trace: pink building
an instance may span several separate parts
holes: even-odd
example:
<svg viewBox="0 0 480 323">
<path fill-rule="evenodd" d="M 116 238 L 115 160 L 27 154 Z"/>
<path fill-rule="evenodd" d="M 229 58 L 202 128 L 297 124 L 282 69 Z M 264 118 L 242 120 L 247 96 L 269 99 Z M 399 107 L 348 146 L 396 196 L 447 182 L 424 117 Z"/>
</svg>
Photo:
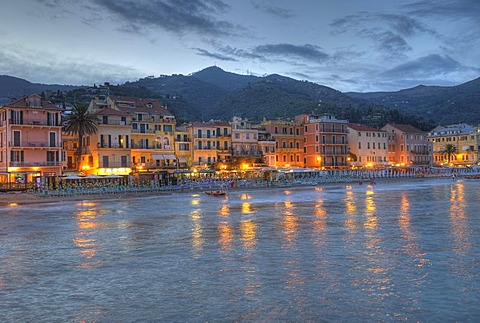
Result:
<svg viewBox="0 0 480 323">
<path fill-rule="evenodd" d="M 431 165 L 431 145 L 428 141 L 426 133 L 410 125 L 404 124 L 387 124 L 381 129 L 387 132 L 388 146 L 388 161 L 392 164 L 401 166 L 424 165 Z"/>
<path fill-rule="evenodd" d="M 19 184 L 38 182 L 38 184 L 51 180 L 53 184 L 55 178 L 62 173 L 62 139 L 61 110 L 37 94 L 33 94 L 19 100 L 13 101 L 0 108 L 0 173 L 0 183 Z"/>
</svg>

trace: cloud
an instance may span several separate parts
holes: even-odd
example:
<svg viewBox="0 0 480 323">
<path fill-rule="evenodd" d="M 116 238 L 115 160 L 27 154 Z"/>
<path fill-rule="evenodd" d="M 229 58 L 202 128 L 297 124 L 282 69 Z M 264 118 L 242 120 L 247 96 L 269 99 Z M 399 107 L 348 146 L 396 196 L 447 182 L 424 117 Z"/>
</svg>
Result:
<svg viewBox="0 0 480 323">
<path fill-rule="evenodd" d="M 399 65 L 382 73 L 381 76 L 391 78 L 403 78 L 407 75 L 409 79 L 434 77 L 447 74 L 465 69 L 462 65 L 453 59 L 447 56 L 442 56 L 435 54 L 431 54 Z"/>
<path fill-rule="evenodd" d="M 61 13 L 72 12 L 72 7 L 77 6 L 75 14 L 79 16 L 83 22 L 89 25 L 93 24 L 92 15 L 98 16 L 101 12 L 101 19 L 109 18 L 115 23 L 120 25 L 119 30 L 132 33 L 140 33 L 146 28 L 157 28 L 182 35 L 192 32 L 205 36 L 236 35 L 244 29 L 240 26 L 236 26 L 225 20 L 217 19 L 218 15 L 230 10 L 230 6 L 221 0 L 86 0 L 79 2 L 53 0 L 35 0 L 47 8 L 50 15 L 55 12 Z"/>
<path fill-rule="evenodd" d="M 405 38 L 410 37 L 425 33 L 432 35 L 437 34 L 426 27 L 418 21 L 408 16 L 396 14 L 378 13 L 362 12 L 360 13 L 346 16 L 333 20 L 330 25 L 334 30 L 330 33 L 334 36 L 340 34 L 353 32 L 356 36 L 373 41 L 377 49 L 386 56 L 392 58 L 403 58 L 406 52 L 413 50 Z"/>
<path fill-rule="evenodd" d="M 301 46 L 290 44 L 283 43 L 285 44 L 270 44 L 262 45 L 255 47 L 254 52 L 259 53 L 266 56 L 273 56 L 283 58 L 290 58 L 301 59 L 317 63 L 326 61 L 330 56 L 326 53 L 318 46 L 310 44 L 306 44 Z"/>
<path fill-rule="evenodd" d="M 453 1 L 449 0 L 436 0 L 434 1 L 428 0 L 416 2 L 402 6 L 401 8 L 407 11 L 409 14 L 417 16 L 428 17 L 436 16 L 454 20 L 465 18 L 470 19 L 478 23 L 480 22 L 480 2 L 477 0 L 457 0 Z"/>
<path fill-rule="evenodd" d="M 61 58 L 50 52 L 42 52 L 38 50 L 22 49 L 10 46 L 0 46 L 0 69 L 4 74 L 18 77 L 26 79 L 32 82 L 77 85 L 89 85 L 95 82 L 103 82 L 108 81 L 112 83 L 122 83 L 145 75 L 145 74 L 133 68 L 100 62 L 91 61 L 87 61 L 77 58 Z"/>
<path fill-rule="evenodd" d="M 127 26 L 125 29 L 136 31 L 144 26 L 155 27 L 181 34 L 188 32 L 195 32 L 202 35 L 208 35 L 212 36 L 236 34 L 236 27 L 226 20 L 220 20 L 215 17 L 219 13 L 227 11 L 230 7 L 221 0 L 92 0 L 98 5 L 106 9 L 116 16 L 121 18 L 123 23 Z"/>
<path fill-rule="evenodd" d="M 287 19 L 291 18 L 294 16 L 294 12 L 290 10 L 283 8 L 275 6 L 269 5 L 271 4 L 260 3 L 256 1 L 251 1 L 255 9 L 262 11 L 270 15 L 272 15 L 278 18 Z"/>
<path fill-rule="evenodd" d="M 196 51 L 197 55 L 211 58 L 223 61 L 239 61 L 233 57 L 224 55 L 217 53 L 213 53 L 208 51 L 204 49 L 198 48 L 191 48 L 194 49 Z"/>
</svg>

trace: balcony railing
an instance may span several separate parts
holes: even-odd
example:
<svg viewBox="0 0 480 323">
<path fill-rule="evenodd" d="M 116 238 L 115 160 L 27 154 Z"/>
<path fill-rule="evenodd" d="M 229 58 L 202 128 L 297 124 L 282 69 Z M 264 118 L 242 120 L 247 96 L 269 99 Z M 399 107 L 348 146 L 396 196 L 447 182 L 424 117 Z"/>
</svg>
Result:
<svg viewBox="0 0 480 323">
<path fill-rule="evenodd" d="M 348 143 L 339 141 L 325 140 L 326 141 L 321 141 L 320 144 L 327 145 L 348 145 Z"/>
<path fill-rule="evenodd" d="M 52 143 L 48 141 L 19 141 L 21 142 L 15 141 L 10 141 L 9 144 L 10 147 L 26 148 L 30 147 L 41 148 L 61 148 L 63 143 L 59 142 Z"/>
<path fill-rule="evenodd" d="M 59 127 L 63 125 L 59 122 L 56 123 L 52 121 L 42 120 L 33 120 L 29 119 L 19 120 L 10 119 L 9 122 L 10 125 L 24 125 L 43 126 L 52 126 Z"/>
<path fill-rule="evenodd" d="M 276 148 L 277 152 L 296 152 L 294 153 L 302 152 L 303 154 L 303 149 L 299 148 L 285 148 L 280 147 Z"/>
<path fill-rule="evenodd" d="M 150 145 L 138 143 L 133 143 L 131 146 L 132 149 L 162 149 L 162 145 L 158 144 L 148 144 Z"/>
<path fill-rule="evenodd" d="M 155 134 L 155 130 L 153 129 L 131 129 L 131 133 L 134 134 Z"/>
<path fill-rule="evenodd" d="M 221 137 L 231 137 L 231 134 L 227 134 L 211 135 L 202 134 L 202 135 L 195 134 L 194 137 L 194 138 L 209 139 L 215 139 Z"/>
<path fill-rule="evenodd" d="M 115 144 L 99 143 L 97 144 L 97 148 L 109 148 L 124 149 L 128 149 L 130 148 L 125 145 L 119 144 Z"/>
<path fill-rule="evenodd" d="M 9 162 L 9 166 L 12 167 L 28 167 L 47 166 L 61 166 L 62 163 L 58 161 L 43 161 L 29 162 L 19 161 L 15 161 L 13 162 Z"/>
</svg>

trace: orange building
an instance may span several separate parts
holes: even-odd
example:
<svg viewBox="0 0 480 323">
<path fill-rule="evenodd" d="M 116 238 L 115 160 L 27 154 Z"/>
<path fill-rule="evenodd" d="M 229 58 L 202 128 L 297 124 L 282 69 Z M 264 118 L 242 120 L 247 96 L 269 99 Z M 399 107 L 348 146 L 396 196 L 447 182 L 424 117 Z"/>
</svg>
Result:
<svg viewBox="0 0 480 323">
<path fill-rule="evenodd" d="M 52 181 L 62 173 L 62 137 L 61 110 L 37 94 L 33 94 L 0 107 L 0 173 L 0 183 L 34 183 L 42 184 Z"/>
<path fill-rule="evenodd" d="M 333 116 L 327 115 L 317 116 L 319 115 L 300 115 L 295 118 L 304 124 L 305 142 L 305 166 L 311 168 L 333 169 L 338 168 L 344 168 L 347 166 L 348 148 L 348 137 L 347 120 L 341 120 L 337 119 Z"/>
<path fill-rule="evenodd" d="M 302 124 L 297 121 L 275 120 L 268 120 L 261 123 L 266 132 L 270 134 L 271 138 L 275 140 L 275 162 L 277 167 L 304 167 L 304 154 L 303 145 L 304 141 L 303 137 L 304 133 Z"/>
</svg>

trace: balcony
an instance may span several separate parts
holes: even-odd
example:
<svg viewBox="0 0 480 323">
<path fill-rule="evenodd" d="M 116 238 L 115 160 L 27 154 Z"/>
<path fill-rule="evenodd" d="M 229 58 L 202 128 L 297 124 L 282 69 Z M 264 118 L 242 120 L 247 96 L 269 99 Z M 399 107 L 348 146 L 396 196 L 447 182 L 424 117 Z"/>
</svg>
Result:
<svg viewBox="0 0 480 323">
<path fill-rule="evenodd" d="M 34 120 L 30 119 L 18 120 L 14 120 L 10 119 L 9 122 L 10 125 L 15 125 L 42 126 L 57 127 L 61 127 L 62 125 L 60 122 L 56 123 L 52 121 L 42 120 Z"/>
<path fill-rule="evenodd" d="M 27 162 L 19 161 L 15 161 L 13 162 L 9 162 L 9 166 L 12 167 L 39 167 L 43 166 L 54 167 L 58 167 L 62 165 L 62 162 L 58 161 L 45 161 Z"/>
<path fill-rule="evenodd" d="M 28 148 L 61 148 L 63 143 L 59 142 L 54 143 L 47 141 L 14 141 L 8 143 L 9 147 Z"/>
<path fill-rule="evenodd" d="M 198 147 L 194 147 L 194 150 L 217 150 L 217 148 L 212 146 L 208 147 L 210 146 L 204 146 L 200 147 L 196 146 Z"/>
<path fill-rule="evenodd" d="M 348 143 L 339 141 L 327 140 L 320 142 L 321 145 L 348 145 Z"/>
<path fill-rule="evenodd" d="M 144 143 L 133 143 L 131 146 L 132 149 L 162 149 L 162 146 L 159 144 L 148 144 L 148 145 Z"/>
<path fill-rule="evenodd" d="M 131 129 L 131 133 L 134 134 L 155 134 L 155 130 L 153 129 Z"/>
<path fill-rule="evenodd" d="M 194 138 L 207 139 L 214 139 L 222 137 L 231 137 L 231 134 L 223 135 L 209 135 L 203 134 L 199 136 L 200 135 L 196 134 L 195 133 Z"/>
<path fill-rule="evenodd" d="M 129 149 L 126 145 L 118 144 L 112 144 L 102 143 L 98 143 L 97 146 L 97 148 L 106 148 L 123 149 Z"/>
</svg>

